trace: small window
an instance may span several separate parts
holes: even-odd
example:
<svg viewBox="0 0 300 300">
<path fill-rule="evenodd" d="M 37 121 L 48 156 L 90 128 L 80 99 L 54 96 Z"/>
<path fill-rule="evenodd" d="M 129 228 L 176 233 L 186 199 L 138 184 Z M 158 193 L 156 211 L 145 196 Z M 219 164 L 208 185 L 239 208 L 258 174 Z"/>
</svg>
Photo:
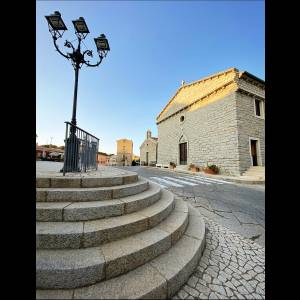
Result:
<svg viewBox="0 0 300 300">
<path fill-rule="evenodd" d="M 180 122 L 183 122 L 184 120 L 184 116 L 181 116 L 180 118 Z"/>
<path fill-rule="evenodd" d="M 261 116 L 261 101 L 256 99 L 255 100 L 255 110 L 256 116 Z"/>
</svg>

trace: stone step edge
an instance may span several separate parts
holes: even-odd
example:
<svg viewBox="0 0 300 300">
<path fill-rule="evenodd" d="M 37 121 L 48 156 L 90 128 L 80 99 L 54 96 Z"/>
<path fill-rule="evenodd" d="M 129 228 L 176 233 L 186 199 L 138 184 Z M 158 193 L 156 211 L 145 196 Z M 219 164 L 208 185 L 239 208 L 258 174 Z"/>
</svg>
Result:
<svg viewBox="0 0 300 300">
<path fill-rule="evenodd" d="M 109 187 L 87 188 L 55 188 L 51 189 L 47 188 L 36 188 L 36 202 L 79 202 L 96 201 L 116 199 L 140 193 L 148 188 L 149 182 L 144 179 L 140 179 L 136 182 L 128 184 Z"/>
<path fill-rule="evenodd" d="M 146 263 L 150 260 L 162 254 L 173 246 L 181 237 L 184 233 L 188 224 L 188 217 L 187 204 L 183 205 L 178 202 L 183 200 L 176 200 L 175 207 L 171 214 L 154 228 L 145 231 L 117 241 L 111 242 L 102 246 L 84 249 L 72 250 L 64 250 L 60 253 L 56 250 L 37 250 L 36 256 L 38 262 L 45 257 L 58 255 L 58 259 L 53 263 L 42 264 L 37 270 L 37 279 L 36 286 L 39 288 L 47 288 L 49 289 L 62 288 L 66 289 L 90 285 L 100 281 L 107 280 L 128 272 Z M 82 263 L 76 268 L 72 268 L 76 262 L 81 261 L 84 255 L 95 256 L 91 263 L 90 258 L 87 259 L 86 264 Z M 64 267 L 58 267 L 64 265 Z"/>
<path fill-rule="evenodd" d="M 159 200 L 161 193 L 161 189 L 159 185 L 151 183 L 149 183 L 149 188 L 141 193 L 117 199 L 109 200 L 92 201 L 82 202 L 36 202 L 36 221 L 43 222 L 52 222 L 75 221 L 86 221 L 123 215 L 138 211 L 149 206 Z M 80 207 L 83 203 L 85 207 Z"/>
<path fill-rule="evenodd" d="M 49 177 L 36 177 L 36 187 L 39 188 L 82 188 L 103 187 L 107 187 L 127 184 L 135 182 L 139 179 L 137 174 L 130 174 L 126 175 L 120 175 L 108 177 Z"/>
<path fill-rule="evenodd" d="M 90 221 L 64 222 L 36 222 L 36 248 L 41 249 L 73 249 L 93 247 L 137 233 L 151 228 L 155 226 L 167 217 L 173 209 L 175 204 L 173 194 L 168 191 L 163 190 L 161 194 L 161 198 L 156 202 L 150 206 L 137 212 L 120 216 Z"/>
<path fill-rule="evenodd" d="M 181 287 L 186 282 L 197 266 L 205 247 L 205 223 L 198 211 L 189 205 L 189 222 L 186 231 L 178 242 L 165 253 L 145 264 L 123 275 L 86 287 L 73 289 L 36 290 L 36 299 L 170 299 Z"/>
</svg>

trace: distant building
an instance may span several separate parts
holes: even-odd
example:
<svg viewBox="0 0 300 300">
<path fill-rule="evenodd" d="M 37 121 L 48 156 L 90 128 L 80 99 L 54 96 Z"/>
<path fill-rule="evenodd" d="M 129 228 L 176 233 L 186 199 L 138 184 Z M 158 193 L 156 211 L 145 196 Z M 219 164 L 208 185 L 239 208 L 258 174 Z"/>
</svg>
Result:
<svg viewBox="0 0 300 300">
<path fill-rule="evenodd" d="M 146 134 L 146 138 L 145 140 L 140 147 L 140 164 L 143 165 L 150 165 L 155 166 L 157 162 L 157 154 L 158 138 L 154 137 L 152 137 L 152 134 L 150 129 L 148 129 Z"/>
<path fill-rule="evenodd" d="M 133 157 L 133 142 L 132 140 L 124 139 L 119 139 L 121 140 L 117 140 L 117 155 L 116 162 L 118 166 L 131 166 Z"/>
<path fill-rule="evenodd" d="M 97 156 L 97 160 L 98 164 L 103 165 L 107 165 L 105 166 L 109 165 L 110 158 L 112 155 L 113 154 L 109 154 L 102 152 L 98 152 Z"/>
<path fill-rule="evenodd" d="M 140 160 L 140 156 L 134 155 L 133 156 L 133 160 L 138 161 Z"/>
<path fill-rule="evenodd" d="M 52 148 L 41 146 L 36 145 L 36 158 L 45 158 L 49 157 L 51 153 L 54 154 L 61 155 L 59 156 L 63 157 L 65 151 L 59 148 Z"/>
<path fill-rule="evenodd" d="M 109 161 L 109 166 L 116 166 L 117 164 L 117 155 L 112 154 L 111 156 L 110 154 Z"/>
</svg>

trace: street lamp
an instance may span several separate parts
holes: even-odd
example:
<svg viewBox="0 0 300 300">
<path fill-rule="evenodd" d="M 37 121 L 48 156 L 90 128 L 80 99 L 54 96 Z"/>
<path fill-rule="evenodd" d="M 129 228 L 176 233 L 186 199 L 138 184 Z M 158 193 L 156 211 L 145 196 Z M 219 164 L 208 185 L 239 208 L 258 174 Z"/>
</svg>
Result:
<svg viewBox="0 0 300 300">
<path fill-rule="evenodd" d="M 44 17 L 47 19 L 49 30 L 52 36 L 55 47 L 59 54 L 71 61 L 72 64 L 75 71 L 75 79 L 74 90 L 73 105 L 70 134 L 66 144 L 65 155 L 66 157 L 64 166 L 65 172 L 70 172 L 79 171 L 78 165 L 79 157 L 78 153 L 80 142 L 76 136 L 76 127 L 77 123 L 76 116 L 77 100 L 78 80 L 79 70 L 84 64 L 89 67 L 96 67 L 100 65 L 103 59 L 107 54 L 110 49 L 108 41 L 103 33 L 97 38 L 94 39 L 96 44 L 99 61 L 95 63 L 90 63 L 90 61 L 85 59 L 85 55 L 93 58 L 93 52 L 90 50 L 81 51 L 81 43 L 89 33 L 89 30 L 83 16 L 76 20 L 72 21 L 75 29 L 75 33 L 77 37 L 78 44 L 76 49 L 70 41 L 66 40 L 64 46 L 72 50 L 72 52 L 63 53 L 59 48 L 57 44 L 57 40 L 62 37 L 67 28 L 61 17 L 61 14 L 56 10 L 54 14 Z"/>
</svg>

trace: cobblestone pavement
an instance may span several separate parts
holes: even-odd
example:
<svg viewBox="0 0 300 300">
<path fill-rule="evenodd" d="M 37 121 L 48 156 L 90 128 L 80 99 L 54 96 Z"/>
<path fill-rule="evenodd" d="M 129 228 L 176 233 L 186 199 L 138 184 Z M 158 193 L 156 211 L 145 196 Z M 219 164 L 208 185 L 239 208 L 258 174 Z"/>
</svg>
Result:
<svg viewBox="0 0 300 300">
<path fill-rule="evenodd" d="M 205 217 L 206 228 L 207 232 L 206 239 L 206 246 L 202 257 L 196 270 L 186 283 L 172 299 L 265 299 L 265 248 L 250 240 L 230 230 Z"/>
</svg>

